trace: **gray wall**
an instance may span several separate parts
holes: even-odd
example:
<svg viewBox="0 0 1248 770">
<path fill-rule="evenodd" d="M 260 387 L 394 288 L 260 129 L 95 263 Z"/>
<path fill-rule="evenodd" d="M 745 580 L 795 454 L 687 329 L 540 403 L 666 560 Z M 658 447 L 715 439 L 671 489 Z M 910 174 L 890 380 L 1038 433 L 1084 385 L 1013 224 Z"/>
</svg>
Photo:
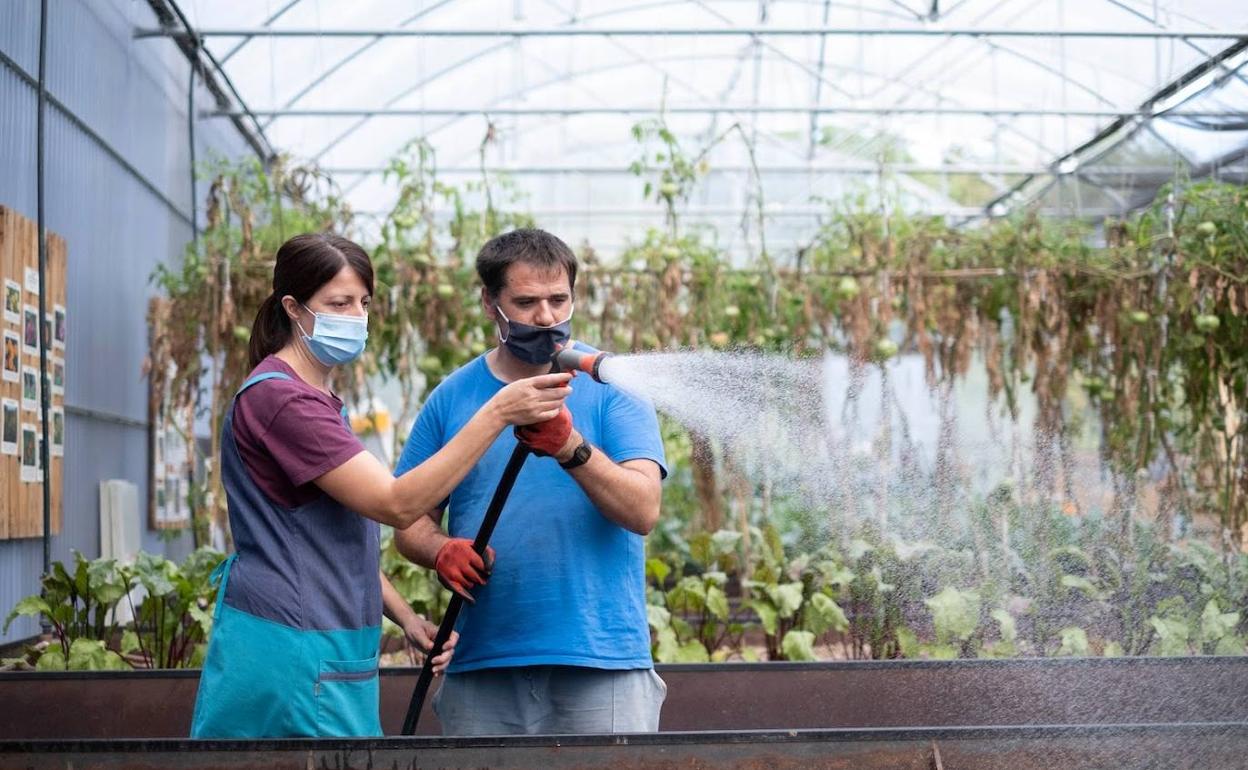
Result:
<svg viewBox="0 0 1248 770">
<path fill-rule="evenodd" d="M 65 476 L 65 516 L 61 534 L 52 539 L 52 559 L 69 560 L 72 548 L 90 557 L 99 556 L 98 482 L 119 477 L 138 483 L 142 501 L 147 495 L 146 383 L 140 372 L 146 349 L 145 305 L 152 292 L 148 279 L 157 264 L 178 259 L 191 236 L 187 100 L 189 65 L 171 40 L 131 40 L 131 29 L 157 23 L 147 4 L 138 0 L 51 0 L 48 31 L 47 90 L 65 109 L 49 105 L 46 115 L 46 212 L 48 228 L 67 238 L 69 253 Z M 12 62 L 0 61 L 0 202 L 34 220 L 36 213 L 36 90 L 18 71 L 38 77 L 39 0 L 0 0 L 0 52 Z M 37 592 L 42 565 L 42 540 L 0 541 L 0 618 L 22 597 Z M 216 154 L 236 158 L 250 152 L 228 121 L 200 120 L 196 125 L 198 159 Z M 143 549 L 179 558 L 191 549 L 189 532 L 167 540 L 144 528 Z M 0 644 L 38 634 L 36 621 L 15 621 Z M 197 106 L 210 105 L 210 95 L 200 86 L 196 93 Z"/>
</svg>

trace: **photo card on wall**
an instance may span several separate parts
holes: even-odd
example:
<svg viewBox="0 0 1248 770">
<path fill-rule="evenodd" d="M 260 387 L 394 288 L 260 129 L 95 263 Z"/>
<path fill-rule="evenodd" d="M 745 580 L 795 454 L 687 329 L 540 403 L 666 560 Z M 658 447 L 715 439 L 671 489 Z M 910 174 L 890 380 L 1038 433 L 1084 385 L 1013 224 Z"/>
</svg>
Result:
<svg viewBox="0 0 1248 770">
<path fill-rule="evenodd" d="M 17 282 L 10 279 L 4 279 L 4 296 L 3 317 L 6 322 L 14 324 L 20 324 L 22 307 L 21 285 Z"/>
<path fill-rule="evenodd" d="M 21 360 L 21 337 L 17 332 L 6 329 L 3 333 L 3 381 L 10 382 L 20 382 Z"/>
<path fill-rule="evenodd" d="M 0 454 L 11 456 L 18 456 L 18 445 L 20 428 L 19 407 L 17 400 L 6 398 L 2 400 L 2 424 L 0 424 Z"/>
</svg>

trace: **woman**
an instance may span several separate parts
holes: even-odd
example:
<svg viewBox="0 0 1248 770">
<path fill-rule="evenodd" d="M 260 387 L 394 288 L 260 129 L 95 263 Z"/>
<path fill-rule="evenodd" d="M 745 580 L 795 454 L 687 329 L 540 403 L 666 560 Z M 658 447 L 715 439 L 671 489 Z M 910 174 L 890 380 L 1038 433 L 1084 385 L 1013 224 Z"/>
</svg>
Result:
<svg viewBox="0 0 1248 770">
<path fill-rule="evenodd" d="M 272 293 L 257 313 L 250 342 L 251 371 L 223 424 L 221 463 L 235 552 L 221 567 L 214 625 L 198 693 L 191 733 L 195 737 L 380 736 L 378 667 L 382 612 L 402 628 L 408 641 L 427 651 L 436 628 L 413 612 L 379 570 L 379 522 L 402 529 L 438 507 L 506 426 L 537 423 L 558 414 L 569 391 L 567 374 L 544 375 L 512 383 L 491 399 L 440 453 L 398 478 L 366 450 L 348 428 L 343 405 L 328 387 L 334 367 L 354 361 L 364 349 L 374 272 L 365 251 L 351 241 L 329 234 L 305 234 L 290 239 L 277 252 Z M 458 582 L 478 582 L 487 568 L 466 539 L 455 539 L 440 548 L 438 563 L 440 577 Z M 440 671 L 449 663 L 450 650 L 434 661 Z"/>
</svg>

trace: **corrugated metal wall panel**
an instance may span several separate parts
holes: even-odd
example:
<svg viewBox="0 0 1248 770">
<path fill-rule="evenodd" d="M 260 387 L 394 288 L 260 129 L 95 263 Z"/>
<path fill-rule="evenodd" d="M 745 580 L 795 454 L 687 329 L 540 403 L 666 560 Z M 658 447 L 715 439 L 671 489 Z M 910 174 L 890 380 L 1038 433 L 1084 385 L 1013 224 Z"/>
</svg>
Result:
<svg viewBox="0 0 1248 770">
<path fill-rule="evenodd" d="M 154 21 L 145 2 L 58 0 L 50 4 L 48 71 L 50 94 L 99 138 L 92 137 L 61 110 L 48 106 L 46 196 L 48 227 L 64 236 L 69 244 L 69 326 L 64 528 L 52 545 L 53 560 L 68 559 L 72 548 L 92 557 L 99 554 L 98 483 L 105 478 L 125 478 L 138 484 L 146 500 L 147 430 L 127 422 L 146 422 L 146 385 L 140 371 L 146 351 L 145 309 L 152 289 L 147 279 L 158 264 L 179 259 L 192 232 L 186 220 L 190 201 L 186 114 L 187 63 L 169 41 L 132 41 L 129 30 Z M 35 89 L 8 66 L 0 65 L 0 202 L 34 219 L 36 206 L 35 149 Z M 38 0 L 5 0 L 0 3 L 0 50 L 31 76 L 37 75 Z M 5 614 L 21 596 L 37 592 L 43 549 L 38 539 L 0 542 L 0 611 Z M 247 154 L 247 147 L 223 120 L 197 123 L 197 153 L 233 157 Z M 145 530 L 143 548 L 178 558 L 190 550 L 190 535 L 167 541 Z M 0 640 L 2 644 L 39 633 L 34 620 L 16 621 Z M 134 169 L 129 170 L 100 143 L 106 143 Z M 197 89 L 199 104 L 210 104 L 208 93 Z M 83 412 L 120 416 L 116 421 Z"/>
</svg>

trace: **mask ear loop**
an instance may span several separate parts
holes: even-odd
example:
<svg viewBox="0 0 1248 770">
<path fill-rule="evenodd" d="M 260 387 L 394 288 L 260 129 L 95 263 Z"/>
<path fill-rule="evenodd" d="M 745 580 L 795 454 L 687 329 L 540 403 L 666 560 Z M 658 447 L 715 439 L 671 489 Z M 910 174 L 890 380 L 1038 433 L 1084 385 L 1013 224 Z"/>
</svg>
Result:
<svg viewBox="0 0 1248 770">
<path fill-rule="evenodd" d="M 501 308 L 496 302 L 495 308 L 498 315 L 502 317 L 508 328 L 508 333 L 506 337 L 503 336 L 500 325 L 496 322 L 497 335 L 500 342 L 505 344 L 509 338 L 510 334 L 510 321 L 501 310 Z"/>
</svg>

